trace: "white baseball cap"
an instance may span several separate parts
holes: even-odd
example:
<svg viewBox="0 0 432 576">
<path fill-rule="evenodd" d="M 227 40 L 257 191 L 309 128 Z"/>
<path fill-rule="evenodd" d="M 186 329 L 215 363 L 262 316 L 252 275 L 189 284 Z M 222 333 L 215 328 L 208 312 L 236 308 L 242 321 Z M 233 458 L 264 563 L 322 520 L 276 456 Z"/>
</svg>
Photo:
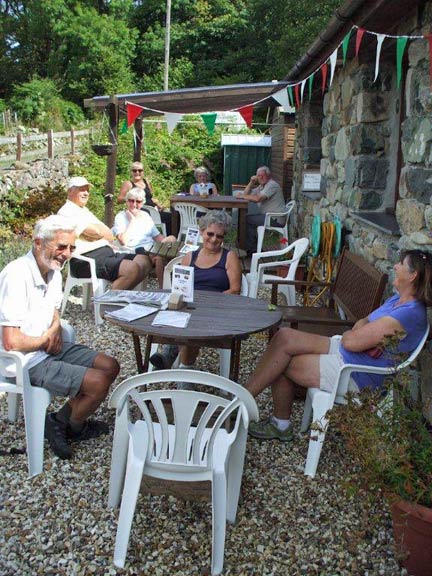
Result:
<svg viewBox="0 0 432 576">
<path fill-rule="evenodd" d="M 77 176 L 70 178 L 68 182 L 68 189 L 75 187 L 90 186 L 92 186 L 91 185 L 85 177 L 80 176 Z"/>
</svg>

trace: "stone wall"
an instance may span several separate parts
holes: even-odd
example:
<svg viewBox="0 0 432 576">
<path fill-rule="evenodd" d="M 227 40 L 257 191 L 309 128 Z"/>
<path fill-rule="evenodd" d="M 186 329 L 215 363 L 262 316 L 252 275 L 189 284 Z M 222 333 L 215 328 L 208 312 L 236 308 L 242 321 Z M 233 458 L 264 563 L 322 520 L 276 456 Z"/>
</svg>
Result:
<svg viewBox="0 0 432 576">
<path fill-rule="evenodd" d="M 332 85 L 323 98 L 319 92 L 310 102 L 304 102 L 297 114 L 297 144 L 295 154 L 295 172 L 294 193 L 299 205 L 294 220 L 296 236 L 310 236 L 311 221 L 314 214 L 319 213 L 323 221 L 332 221 L 334 216 L 340 216 L 346 235 L 346 241 L 350 249 L 361 254 L 379 269 L 389 273 L 389 293 L 393 276 L 393 266 L 400 250 L 415 248 L 432 251 L 432 96 L 430 89 L 428 45 L 426 40 L 415 40 L 407 44 L 407 69 L 403 70 L 404 81 L 403 90 L 397 89 L 395 51 L 382 56 L 378 78 L 374 83 L 375 50 L 363 50 L 366 60 L 356 58 L 347 61 L 345 67 L 337 66 Z M 316 201 L 305 197 L 301 192 L 303 170 L 316 154 L 316 132 L 318 123 L 321 137 L 320 153 L 321 195 Z M 429 33 L 432 22 L 432 2 L 428 2 L 420 23 L 412 19 L 399 27 L 397 34 Z M 432 397 L 432 385 L 428 380 L 427 371 L 432 362 L 431 345 L 428 352 L 424 351 L 421 360 L 423 377 L 422 386 Z M 385 225 L 370 222 L 376 214 L 392 220 L 398 233 Z"/>
<path fill-rule="evenodd" d="M 60 185 L 65 186 L 68 177 L 69 165 L 68 159 L 62 158 L 57 158 L 52 160 L 47 159 L 39 160 L 29 163 L 16 162 L 13 168 L 0 170 L 0 198 L 13 190 L 20 192 L 30 193 L 35 190 L 39 190 L 48 187 L 53 188 Z"/>
</svg>

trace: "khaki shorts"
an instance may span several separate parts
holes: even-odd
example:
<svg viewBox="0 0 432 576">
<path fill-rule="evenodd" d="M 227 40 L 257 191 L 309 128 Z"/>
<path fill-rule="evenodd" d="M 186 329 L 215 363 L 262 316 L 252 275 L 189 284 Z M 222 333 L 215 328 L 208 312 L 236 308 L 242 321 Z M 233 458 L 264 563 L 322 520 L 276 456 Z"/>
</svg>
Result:
<svg viewBox="0 0 432 576">
<path fill-rule="evenodd" d="M 344 361 L 339 351 L 339 346 L 342 336 L 337 335 L 330 338 L 330 345 L 328 354 L 320 355 L 320 390 L 328 392 L 332 392 L 337 382 L 340 368 L 344 365 Z M 355 392 L 359 393 L 359 388 L 353 379 L 350 377 L 349 384 L 349 391 Z"/>
</svg>

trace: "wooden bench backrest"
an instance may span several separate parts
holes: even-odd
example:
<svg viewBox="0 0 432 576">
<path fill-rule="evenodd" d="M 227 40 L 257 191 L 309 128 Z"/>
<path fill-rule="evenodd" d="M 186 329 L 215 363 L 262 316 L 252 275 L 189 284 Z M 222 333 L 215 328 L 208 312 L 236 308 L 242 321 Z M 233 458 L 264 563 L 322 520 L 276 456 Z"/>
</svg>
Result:
<svg viewBox="0 0 432 576">
<path fill-rule="evenodd" d="M 370 313 L 380 305 L 388 275 L 379 271 L 373 266 L 366 261 L 363 257 L 348 250 L 344 249 L 342 253 L 334 284 L 332 296 L 337 305 L 343 310 L 347 318 L 355 321 L 361 318 L 367 317 Z"/>
</svg>

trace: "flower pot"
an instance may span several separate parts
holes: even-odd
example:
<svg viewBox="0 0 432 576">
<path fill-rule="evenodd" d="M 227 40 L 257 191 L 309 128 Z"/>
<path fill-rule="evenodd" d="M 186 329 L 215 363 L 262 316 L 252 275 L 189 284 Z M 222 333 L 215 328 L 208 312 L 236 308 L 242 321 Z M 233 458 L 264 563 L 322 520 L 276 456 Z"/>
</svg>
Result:
<svg viewBox="0 0 432 576">
<path fill-rule="evenodd" d="M 102 156 L 106 156 L 111 155 L 112 152 L 114 148 L 114 144 L 92 144 L 92 149 L 97 155 Z"/>
<path fill-rule="evenodd" d="M 428 508 L 419 504 L 415 504 L 400 500 L 392 503 L 391 507 L 393 520 L 393 528 L 395 540 L 402 557 L 401 562 L 402 566 L 407 569 L 411 576 L 431 576 L 432 572 L 432 508 Z"/>
<path fill-rule="evenodd" d="M 300 264 L 297 268 L 295 275 L 295 280 L 300 281 L 304 280 L 305 272 L 305 268 L 302 266 Z M 285 278 L 287 275 L 289 270 L 289 266 L 279 266 L 277 269 L 277 275 L 282 278 Z"/>
</svg>

